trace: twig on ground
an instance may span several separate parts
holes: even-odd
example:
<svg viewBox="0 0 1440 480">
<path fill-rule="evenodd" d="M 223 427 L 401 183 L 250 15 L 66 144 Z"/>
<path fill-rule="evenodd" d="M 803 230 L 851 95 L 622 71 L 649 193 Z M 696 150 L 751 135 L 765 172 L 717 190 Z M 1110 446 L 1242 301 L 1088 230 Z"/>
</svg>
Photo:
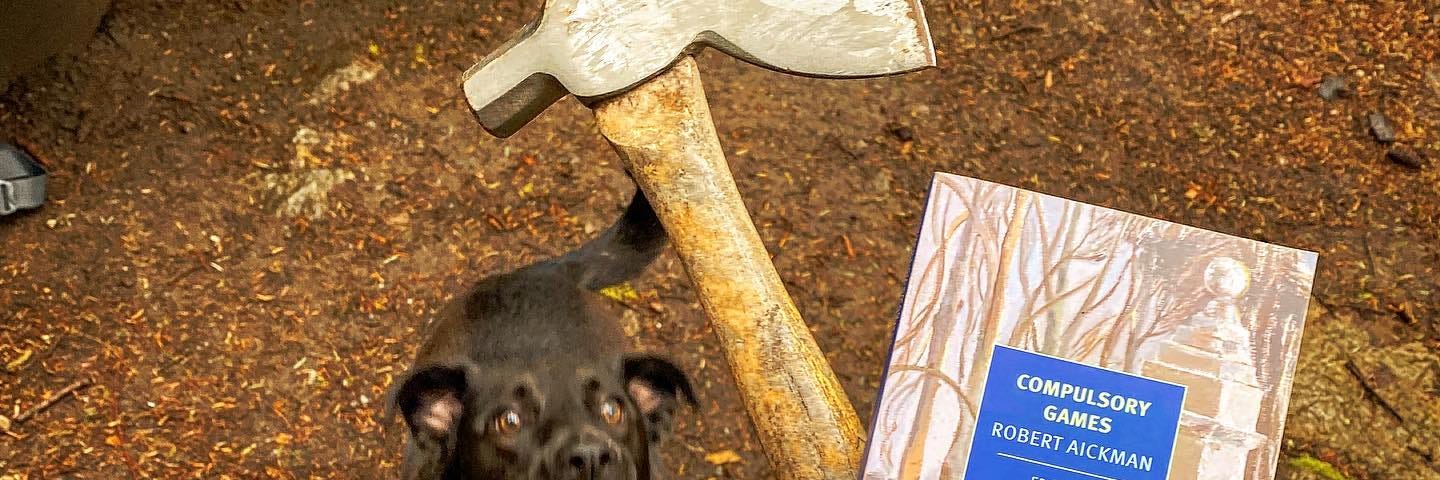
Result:
<svg viewBox="0 0 1440 480">
<path fill-rule="evenodd" d="M 166 286 L 172 286 L 189 275 L 204 269 L 204 265 L 196 265 L 177 274 L 167 281 Z"/>
<path fill-rule="evenodd" d="M 1370 383 L 1367 377 L 1354 362 L 1353 360 L 1347 360 L 1345 365 L 1347 370 L 1358 380 L 1367 397 L 1369 397 L 1397 421 L 1402 424 L 1406 423 L 1404 419 L 1394 407 L 1381 396 L 1378 393 Z"/>
<path fill-rule="evenodd" d="M 860 161 L 861 159 L 858 155 L 845 146 L 843 142 L 839 138 L 833 137 L 829 139 L 832 144 L 843 153 L 850 157 L 852 161 Z"/>
<path fill-rule="evenodd" d="M 79 389 L 90 385 L 92 382 L 89 378 L 77 380 L 64 387 L 53 394 L 40 403 L 21 413 L 12 420 L 17 424 L 23 423 L 54 405 L 71 393 Z"/>
<path fill-rule="evenodd" d="M 1015 36 L 1034 33 L 1040 33 L 1044 31 L 1042 27 L 1031 25 L 1026 25 L 1018 27 L 997 35 L 991 39 L 991 42 L 1000 42 Z"/>
<path fill-rule="evenodd" d="M 1370 237 L 1368 232 L 1362 235 L 1362 245 L 1365 253 L 1368 260 L 1367 265 L 1367 269 L 1372 277 L 1378 277 L 1376 270 L 1376 261 L 1370 244 L 1369 237 Z"/>
</svg>

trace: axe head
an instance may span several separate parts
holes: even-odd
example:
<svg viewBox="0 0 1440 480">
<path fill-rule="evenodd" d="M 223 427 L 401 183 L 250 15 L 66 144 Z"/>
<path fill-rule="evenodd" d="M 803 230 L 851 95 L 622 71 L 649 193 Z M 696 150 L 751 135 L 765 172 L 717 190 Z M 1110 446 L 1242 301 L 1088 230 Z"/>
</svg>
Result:
<svg viewBox="0 0 1440 480">
<path fill-rule="evenodd" d="M 681 57 L 709 46 L 749 62 L 781 72 L 825 78 L 858 78 L 897 74 L 935 66 L 934 51 L 919 0 L 546 0 L 540 20 L 526 27 L 521 34 L 468 70 L 462 77 L 465 96 L 484 128 L 495 136 L 508 137 L 565 94 L 589 101 L 621 93 L 664 71 Z"/>
</svg>

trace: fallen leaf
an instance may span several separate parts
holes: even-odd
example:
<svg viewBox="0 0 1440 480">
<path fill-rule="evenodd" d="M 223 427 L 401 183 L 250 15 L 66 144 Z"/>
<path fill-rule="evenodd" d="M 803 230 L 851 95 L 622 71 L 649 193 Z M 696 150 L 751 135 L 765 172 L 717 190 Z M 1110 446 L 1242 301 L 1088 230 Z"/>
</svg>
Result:
<svg viewBox="0 0 1440 480">
<path fill-rule="evenodd" d="M 30 349 L 20 350 L 21 353 L 19 357 L 6 364 L 6 369 L 12 371 L 17 369 L 30 359 L 34 351 Z"/>
<path fill-rule="evenodd" d="M 623 283 L 602 288 L 598 293 L 617 302 L 622 302 L 638 300 L 639 296 L 635 289 L 627 283 Z"/>
<path fill-rule="evenodd" d="M 11 430 L 12 423 L 10 419 L 6 416 L 0 415 L 0 430 L 7 431 Z"/>
<path fill-rule="evenodd" d="M 122 445 L 121 439 L 118 436 L 113 435 L 105 437 L 104 444 L 111 446 L 118 447 Z"/>
<path fill-rule="evenodd" d="M 721 465 L 733 463 L 738 463 L 742 461 L 742 458 L 734 451 L 729 449 L 705 455 L 705 460 L 710 463 L 716 465 Z"/>
</svg>

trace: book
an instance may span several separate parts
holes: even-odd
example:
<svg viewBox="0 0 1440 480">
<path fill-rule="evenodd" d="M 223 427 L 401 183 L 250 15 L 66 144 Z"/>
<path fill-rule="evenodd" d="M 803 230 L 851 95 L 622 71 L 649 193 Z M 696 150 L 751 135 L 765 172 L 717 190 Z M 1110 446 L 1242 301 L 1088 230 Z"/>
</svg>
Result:
<svg viewBox="0 0 1440 480">
<path fill-rule="evenodd" d="M 1195 228 L 971 178 L 940 173 L 933 180 L 865 454 L 863 479 L 1026 480 L 1273 479 L 1317 257 L 1314 253 Z"/>
</svg>

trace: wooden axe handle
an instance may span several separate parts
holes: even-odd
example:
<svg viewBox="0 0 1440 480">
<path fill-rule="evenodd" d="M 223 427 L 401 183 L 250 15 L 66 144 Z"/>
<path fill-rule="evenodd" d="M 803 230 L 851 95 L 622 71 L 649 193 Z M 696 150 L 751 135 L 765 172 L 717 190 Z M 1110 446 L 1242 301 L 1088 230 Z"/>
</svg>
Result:
<svg viewBox="0 0 1440 480">
<path fill-rule="evenodd" d="M 750 416 L 778 479 L 855 479 L 863 446 L 864 434 L 854 410 L 826 360 L 784 288 L 736 188 L 713 125 L 696 64 L 688 55 L 665 73 L 628 92 L 595 105 L 599 127 L 656 210 L 690 276 L 725 353 Z"/>
</svg>

